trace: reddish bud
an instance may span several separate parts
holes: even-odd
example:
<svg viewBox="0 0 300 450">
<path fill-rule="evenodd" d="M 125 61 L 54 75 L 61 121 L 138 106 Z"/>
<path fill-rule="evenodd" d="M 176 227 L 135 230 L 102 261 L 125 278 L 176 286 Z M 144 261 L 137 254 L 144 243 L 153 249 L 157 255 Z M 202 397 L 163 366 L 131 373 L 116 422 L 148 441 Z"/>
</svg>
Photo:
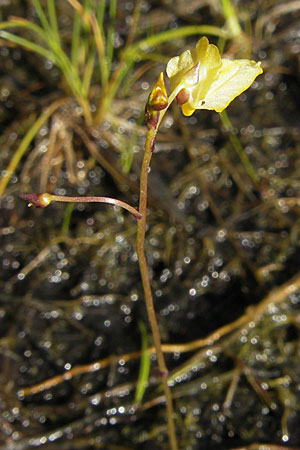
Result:
<svg viewBox="0 0 300 450">
<path fill-rule="evenodd" d="M 33 205 L 39 208 L 44 208 L 48 206 L 51 202 L 52 198 L 51 194 L 45 193 L 37 194 L 33 193 L 25 194 L 21 193 L 20 196 L 23 199 L 28 202 L 28 206 L 30 207 Z"/>
<path fill-rule="evenodd" d="M 164 82 L 164 76 L 162 71 L 159 76 L 150 93 L 147 104 L 154 110 L 156 111 L 160 111 L 164 109 L 168 106 L 168 97 Z"/>
<path fill-rule="evenodd" d="M 182 89 L 177 95 L 176 98 L 177 104 L 180 106 L 186 103 L 189 99 L 190 95 L 189 93 L 186 89 Z"/>
<path fill-rule="evenodd" d="M 159 119 L 159 111 L 168 108 L 168 97 L 165 86 L 163 73 L 161 72 L 159 76 L 150 93 L 145 109 L 145 113 L 148 129 L 155 129 Z"/>
</svg>

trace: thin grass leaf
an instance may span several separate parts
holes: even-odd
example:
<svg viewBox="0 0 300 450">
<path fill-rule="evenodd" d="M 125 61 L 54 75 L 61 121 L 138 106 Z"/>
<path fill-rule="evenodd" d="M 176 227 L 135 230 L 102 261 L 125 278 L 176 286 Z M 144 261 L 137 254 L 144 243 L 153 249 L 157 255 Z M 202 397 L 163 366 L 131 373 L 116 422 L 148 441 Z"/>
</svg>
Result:
<svg viewBox="0 0 300 450">
<path fill-rule="evenodd" d="M 136 70 L 131 72 L 130 75 L 127 76 L 122 85 L 122 91 L 123 92 L 119 93 L 120 98 L 124 98 L 127 96 L 132 85 L 142 77 L 145 73 L 153 68 L 154 63 L 152 62 L 151 57 L 149 61 L 147 61 Z M 157 60 L 161 63 L 161 62 L 165 62 L 165 66 L 167 64 L 168 60 L 168 58 L 166 58 L 161 55 L 161 59 Z"/>
<path fill-rule="evenodd" d="M 109 24 L 107 32 L 107 52 L 106 50 L 107 58 L 107 70 L 109 74 L 110 72 L 111 64 L 113 59 L 114 49 L 115 24 L 115 20 L 117 8 L 117 1 L 115 0 L 110 0 L 109 5 Z"/>
<path fill-rule="evenodd" d="M 129 30 L 125 45 L 125 49 L 127 49 L 132 43 L 135 37 L 137 29 L 138 22 L 141 10 L 141 0 L 136 0 L 136 2 L 132 18 L 132 23 Z"/>
<path fill-rule="evenodd" d="M 136 145 L 138 134 L 138 126 L 141 126 L 144 120 L 144 111 L 142 111 L 136 122 L 137 127 L 132 133 L 130 137 L 130 140 L 127 147 L 126 147 L 125 151 L 122 151 L 121 160 L 121 162 L 123 173 L 128 174 L 131 168 L 133 160 L 134 152 L 134 146 Z"/>
<path fill-rule="evenodd" d="M 83 24 L 83 30 L 87 33 L 89 33 L 91 29 L 90 18 L 90 14 L 94 12 L 94 8 L 89 0 L 83 0 L 83 10 L 85 15 L 87 19 L 87 21 L 84 21 Z M 78 0 L 73 0 L 76 1 Z"/>
<path fill-rule="evenodd" d="M 31 25 L 31 26 L 26 22 L 19 23 L 18 21 L 13 21 L 0 24 L 0 37 L 20 45 L 29 50 L 41 55 L 47 59 L 52 61 L 61 71 L 69 87 L 83 109 L 85 117 L 88 123 L 92 121 L 88 103 L 86 97 L 82 84 L 77 71 L 68 58 L 60 46 L 59 42 L 53 40 L 49 41 L 49 35 L 39 27 Z M 48 43 L 52 51 L 50 51 L 33 42 L 3 30 L 1 31 L 2 27 L 14 26 L 16 24 L 20 27 L 24 27 L 36 32 Z"/>
<path fill-rule="evenodd" d="M 53 0 L 47 0 L 47 5 L 48 13 L 50 24 L 52 31 L 56 37 L 56 41 L 60 41 L 58 26 L 57 21 L 56 11 L 55 4 Z"/>
<path fill-rule="evenodd" d="M 115 96 L 118 89 L 120 85 L 131 68 L 134 62 L 134 59 L 129 59 L 126 61 L 122 61 L 119 65 L 116 72 L 114 72 L 114 77 L 113 81 L 110 85 L 108 90 L 103 98 L 101 97 L 98 105 L 97 110 L 95 121 L 97 123 L 101 121 L 104 113 L 109 107 L 112 100 Z"/>
<path fill-rule="evenodd" d="M 104 47 L 103 34 L 99 24 L 94 14 L 91 14 L 90 19 L 94 36 L 95 41 L 98 53 L 99 66 L 101 78 L 102 86 L 105 91 L 108 81 L 108 70 Z"/>
<path fill-rule="evenodd" d="M 84 72 L 89 60 L 90 56 L 91 49 L 95 47 L 95 43 L 93 39 L 92 40 L 90 35 L 91 31 L 90 16 L 94 9 L 91 1 L 87 0 L 84 0 L 83 5 L 83 9 L 85 14 L 88 19 L 88 23 L 82 22 L 82 30 L 80 38 L 80 62 L 79 66 L 80 70 L 80 73 Z"/>
<path fill-rule="evenodd" d="M 66 54 L 61 48 L 60 46 L 55 46 L 53 52 L 55 56 L 55 60 L 56 64 L 60 69 L 69 85 L 70 88 L 75 95 L 79 97 L 84 97 L 81 80 L 80 79 L 77 71 L 71 62 Z"/>
<path fill-rule="evenodd" d="M 28 21 L 28 20 L 21 18 L 14 18 L 11 20 L 6 22 L 0 23 L 0 29 L 14 27 L 24 28 L 34 32 L 40 36 L 44 40 L 46 44 L 52 52 L 53 56 L 60 51 L 62 52 L 59 41 L 49 38 L 49 33 L 39 26 Z M 37 45 L 33 42 L 28 40 L 28 42 L 32 42 L 33 45 Z"/>
<path fill-rule="evenodd" d="M 94 3 L 96 3 L 92 0 L 83 0 L 83 4 L 84 10 L 88 12 L 92 10 L 94 10 Z"/>
<path fill-rule="evenodd" d="M 84 24 L 89 28 L 90 28 L 90 21 L 89 14 L 87 14 L 82 5 L 76 0 L 67 0 L 70 5 L 78 12 Z"/>
<path fill-rule="evenodd" d="M 0 31 L 0 38 L 2 38 L 8 40 L 17 44 L 29 50 L 39 54 L 47 59 L 53 61 L 51 62 L 55 62 L 55 57 L 52 52 L 49 51 L 39 45 L 32 42 L 26 39 L 5 31 Z"/>
<path fill-rule="evenodd" d="M 228 28 L 232 37 L 235 37 L 240 35 L 242 31 L 241 29 L 235 9 L 231 2 L 231 0 L 221 0 L 221 4 L 223 11 L 224 16 L 226 20 Z"/>
<path fill-rule="evenodd" d="M 219 27 L 208 25 L 193 25 L 189 26 L 183 27 L 176 29 L 170 30 L 157 34 L 152 35 L 140 41 L 128 48 L 123 54 L 123 58 L 127 60 L 127 57 L 134 57 L 137 51 L 147 51 L 149 48 L 167 41 L 170 41 L 179 38 L 185 37 L 191 35 L 195 35 L 200 34 L 228 38 L 228 32 Z"/>
<path fill-rule="evenodd" d="M 170 58 L 157 52 L 148 52 L 146 53 L 141 51 L 136 53 L 135 58 L 139 60 L 143 60 L 157 62 L 161 64 L 163 63 L 166 65 Z"/>
<path fill-rule="evenodd" d="M 5 171 L 0 183 L 0 195 L 1 197 L 7 185 L 18 164 L 28 148 L 31 142 L 38 132 L 39 130 L 48 119 L 61 105 L 66 99 L 59 99 L 52 103 L 39 117 L 30 128 L 22 140 L 19 146 L 15 152 L 6 170 Z"/>
<path fill-rule="evenodd" d="M 69 231 L 71 218 L 75 203 L 73 202 L 69 203 L 68 202 L 65 210 L 65 213 L 63 219 L 62 228 L 61 226 L 61 231 L 63 235 L 67 235 Z"/>
<path fill-rule="evenodd" d="M 74 12 L 73 23 L 72 37 L 71 46 L 71 62 L 73 66 L 77 69 L 79 61 L 79 57 L 78 59 L 79 53 L 80 34 L 81 28 L 81 22 L 79 13 L 76 11 Z"/>
<path fill-rule="evenodd" d="M 220 37 L 217 42 L 217 47 L 219 48 L 220 54 L 224 53 L 225 43 L 226 45 L 227 39 Z"/>
<path fill-rule="evenodd" d="M 6 27 L 14 25 L 21 27 L 22 26 L 39 34 L 44 40 L 51 50 L 50 52 L 37 44 L 28 40 L 4 31 L 0 33 L 2 37 L 8 39 L 33 51 L 40 54 L 53 62 L 61 71 L 70 89 L 83 109 L 86 120 L 90 124 L 92 120 L 85 92 L 78 74 L 77 67 L 74 67 L 66 54 L 61 47 L 59 37 L 50 27 L 38 1 L 34 0 L 39 12 L 40 19 L 47 28 L 47 30 L 44 30 L 40 27 L 36 25 L 21 19 L 21 21 L 17 20 L 3 24 L 0 24 L 0 28 L 6 26 Z M 54 16 L 55 12 L 51 10 L 55 6 L 50 6 L 51 23 L 57 19 Z M 49 0 L 49 4 L 52 2 Z"/>
<path fill-rule="evenodd" d="M 259 185 L 259 177 L 256 172 L 250 161 L 241 144 L 239 138 L 232 132 L 233 128 L 226 111 L 222 111 L 219 115 L 221 119 L 222 123 L 226 130 L 229 134 L 229 138 L 232 145 L 234 149 L 241 161 L 249 177 L 255 185 Z"/>
<path fill-rule="evenodd" d="M 80 79 L 77 71 L 71 63 L 66 54 L 62 50 L 60 54 L 56 54 L 56 64 L 61 70 L 67 83 L 73 94 L 82 108 L 85 119 L 89 125 L 92 123 L 92 118 L 88 102 L 82 83 Z"/>
<path fill-rule="evenodd" d="M 57 26 L 51 22 L 56 22 L 56 18 L 55 7 L 53 4 L 51 8 L 51 5 L 51 1 L 47 0 L 47 3 L 50 3 L 50 5 L 51 23 L 49 23 L 43 10 L 40 4 L 39 0 L 32 0 L 38 16 L 47 36 L 47 43 L 48 47 L 52 50 L 53 54 L 62 51 L 60 44 L 60 41 L 58 31 L 56 30 Z M 52 7 L 54 11 L 51 10 Z M 54 28 L 51 27 L 54 26 Z"/>
<path fill-rule="evenodd" d="M 96 52 L 94 48 L 90 53 L 85 68 L 82 81 L 83 93 L 85 97 L 88 97 L 91 81 L 94 69 Z"/>
<path fill-rule="evenodd" d="M 67 0 L 71 5 L 80 15 L 83 21 L 92 29 L 97 50 L 98 54 L 99 66 L 102 85 L 105 90 L 108 82 L 108 74 L 104 43 L 104 41 L 102 29 L 102 25 L 98 23 L 98 21 L 93 11 L 86 12 L 80 3 L 76 0 Z"/>
<path fill-rule="evenodd" d="M 39 0 L 32 0 L 32 2 L 36 11 L 38 17 L 40 21 L 42 26 L 50 38 L 53 34 L 53 32 L 40 3 Z"/>
<path fill-rule="evenodd" d="M 71 63 L 78 73 L 81 73 L 81 68 L 84 67 L 89 45 L 88 41 L 86 38 L 85 34 L 90 32 L 91 27 L 87 20 L 89 20 L 85 10 L 81 5 L 68 0 L 71 6 L 75 9 L 74 13 L 73 22 L 72 38 L 71 47 Z"/>
<path fill-rule="evenodd" d="M 9 21 L 4 22 L 0 23 L 0 29 L 13 28 L 24 28 L 29 30 L 37 34 L 41 37 L 41 39 L 47 42 L 47 35 L 45 31 L 39 26 L 23 18 L 11 17 Z"/>
<path fill-rule="evenodd" d="M 106 37 L 103 31 L 103 25 L 105 12 L 106 4 L 106 0 L 102 0 L 97 3 L 96 11 L 95 16 L 99 29 L 101 33 L 102 42 L 103 44 L 103 48 L 107 47 L 106 46 Z"/>
<path fill-rule="evenodd" d="M 147 351 L 148 342 L 146 328 L 143 322 L 139 319 L 138 324 L 141 335 L 141 355 L 140 366 L 137 384 L 135 394 L 135 402 L 140 403 L 142 400 L 147 384 L 149 376 L 150 364 L 150 357 Z"/>
<path fill-rule="evenodd" d="M 96 9 L 96 13 L 95 13 L 97 20 L 98 23 L 100 27 L 103 27 L 104 16 L 106 5 L 106 0 L 99 0 Z"/>
</svg>

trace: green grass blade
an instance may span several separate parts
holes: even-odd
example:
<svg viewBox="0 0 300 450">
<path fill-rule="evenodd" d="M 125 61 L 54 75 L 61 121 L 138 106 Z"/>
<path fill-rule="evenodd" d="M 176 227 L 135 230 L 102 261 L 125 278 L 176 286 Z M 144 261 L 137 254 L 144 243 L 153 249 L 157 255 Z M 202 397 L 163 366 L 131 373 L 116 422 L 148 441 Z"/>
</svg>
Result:
<svg viewBox="0 0 300 450">
<path fill-rule="evenodd" d="M 45 28 L 44 29 L 23 19 L 8 21 L 0 24 L 0 37 L 15 43 L 52 61 L 61 71 L 70 89 L 83 109 L 84 114 L 86 121 L 90 124 L 92 120 L 87 97 L 87 91 L 83 86 L 78 73 L 77 66 L 74 67 L 66 54 L 61 47 L 58 34 L 56 37 L 57 27 L 56 23 L 55 7 L 52 0 L 48 0 L 49 12 L 51 19 L 51 26 L 53 25 L 56 31 L 53 32 L 46 18 L 38 0 L 33 0 L 34 4 L 37 9 L 37 12 L 42 24 Z M 14 27 L 22 27 L 37 33 L 45 42 L 49 46 L 49 50 L 29 40 L 3 30 L 3 28 Z M 90 76 L 87 71 L 85 82 L 87 87 L 90 82 Z"/>
<path fill-rule="evenodd" d="M 34 123 L 30 128 L 22 140 L 19 146 L 15 152 L 1 180 L 0 185 L 0 196 L 2 195 L 5 188 L 15 170 L 18 164 L 28 148 L 31 142 L 38 132 L 39 130 L 46 121 L 65 100 L 66 99 L 59 99 L 53 103 L 48 107 L 46 109 Z"/>
<path fill-rule="evenodd" d="M 106 0 L 99 0 L 97 6 L 95 16 L 97 24 L 97 28 L 98 28 L 102 43 L 101 46 L 103 49 L 100 48 L 98 43 L 97 45 L 99 64 L 99 70 L 102 84 L 104 87 L 107 83 L 109 73 L 108 70 L 106 57 L 105 52 L 106 42 L 106 38 L 103 31 L 103 25 L 106 6 Z M 94 33 L 96 38 L 95 30 Z"/>
<path fill-rule="evenodd" d="M 30 22 L 25 19 L 17 18 L 6 22 L 0 23 L 0 30 L 13 27 L 24 28 L 36 33 L 44 40 L 46 44 L 50 49 L 50 51 L 32 41 L 7 32 L 3 32 L 1 36 L 27 48 L 38 53 L 51 60 L 57 64 L 59 53 L 64 53 L 60 46 L 59 42 L 53 39 L 49 39 L 49 35 L 44 29 L 37 25 Z"/>
<path fill-rule="evenodd" d="M 96 52 L 94 48 L 90 53 L 85 68 L 82 81 L 83 91 L 84 97 L 88 97 L 89 90 L 93 73 L 94 68 Z"/>
<path fill-rule="evenodd" d="M 71 61 L 72 65 L 76 68 L 78 67 L 79 59 L 80 36 L 81 26 L 81 22 L 79 13 L 76 11 L 74 11 L 73 26 L 72 34 L 71 49 Z"/>
<path fill-rule="evenodd" d="M 110 72 L 111 65 L 113 58 L 114 50 L 114 46 L 115 24 L 115 20 L 117 8 L 117 1 L 115 0 L 110 0 L 109 5 L 109 24 L 107 32 L 107 52 L 106 50 L 107 57 L 107 70 L 109 74 Z"/>
<path fill-rule="evenodd" d="M 39 54 L 55 63 L 55 57 L 52 52 L 49 51 L 39 45 L 32 42 L 26 39 L 13 34 L 2 30 L 1 32 L 0 30 L 0 38 L 2 38 L 8 40 L 17 44 L 29 50 Z"/>
<path fill-rule="evenodd" d="M 132 43 L 135 37 L 137 30 L 138 23 L 141 10 L 141 5 L 142 1 L 140 0 L 136 0 L 136 2 L 134 10 L 132 17 L 132 23 L 129 30 L 125 45 L 125 48 L 129 48 Z"/>
<path fill-rule="evenodd" d="M 54 35 L 56 36 L 56 40 L 59 41 L 60 41 L 58 26 L 57 21 L 56 11 L 55 4 L 54 0 L 47 0 L 48 16 L 49 16 L 50 26 Z"/>
<path fill-rule="evenodd" d="M 222 123 L 226 130 L 229 134 L 229 138 L 232 145 L 234 149 L 241 161 L 249 177 L 254 184 L 258 185 L 260 180 L 256 172 L 242 146 L 237 136 L 233 133 L 232 129 L 232 125 L 230 121 L 226 111 L 221 112 L 223 113 L 219 113 Z"/>
<path fill-rule="evenodd" d="M 127 147 L 126 145 L 126 150 L 122 152 L 121 157 L 121 163 L 122 169 L 125 174 L 128 174 L 131 168 L 132 163 L 133 161 L 134 151 L 134 147 L 137 141 L 138 133 L 138 128 L 136 128 L 132 133 Z M 144 112 L 143 110 L 137 120 L 136 124 L 137 126 L 141 126 L 144 120 Z"/>
<path fill-rule="evenodd" d="M 90 113 L 83 87 L 77 71 L 61 48 L 58 42 L 49 42 L 52 52 L 33 42 L 1 29 L 2 28 L 16 25 L 20 27 L 23 26 L 37 32 L 36 27 L 30 26 L 29 23 L 20 23 L 13 21 L 11 22 L 7 22 L 0 24 L 0 37 L 15 43 L 52 61 L 61 71 L 69 87 L 83 108 L 86 119 L 90 122 L 91 120 Z M 48 36 L 42 29 L 38 27 L 38 33 L 48 42 Z"/>
<path fill-rule="evenodd" d="M 44 12 L 39 0 L 32 0 L 32 2 L 33 4 L 39 19 L 43 28 L 47 33 L 49 36 L 49 38 L 52 34 L 52 31 L 49 23 Z"/>
<path fill-rule="evenodd" d="M 80 83 L 77 78 L 77 73 L 69 61 L 66 55 L 60 53 L 56 53 L 56 63 L 59 68 L 63 74 L 64 77 L 71 90 L 75 96 L 80 97 L 82 94 Z"/>
<path fill-rule="evenodd" d="M 61 231 L 63 235 L 67 235 L 68 234 L 70 225 L 71 217 L 74 207 L 74 202 L 67 203 L 67 204 L 65 212 L 61 229 Z"/>
<path fill-rule="evenodd" d="M 147 333 L 146 328 L 143 322 L 139 319 L 138 324 L 141 335 L 141 355 L 140 366 L 137 384 L 135 394 L 135 402 L 140 403 L 142 400 L 147 384 L 149 376 L 150 364 L 150 357 L 147 351 L 148 342 L 147 341 Z"/>
<path fill-rule="evenodd" d="M 173 39 L 185 37 L 191 35 L 210 35 L 220 37 L 228 38 L 228 32 L 219 27 L 208 25 L 190 25 L 192 26 L 187 26 L 176 29 L 166 31 L 158 34 L 152 35 L 138 42 L 127 49 L 123 54 L 123 59 L 127 59 L 129 55 L 132 57 L 136 54 L 134 53 L 141 51 L 145 52 L 149 48 L 165 42 L 173 40 Z"/>
<path fill-rule="evenodd" d="M 99 26 L 103 27 L 104 16 L 106 5 L 106 0 L 99 0 L 96 9 L 96 15 L 97 21 L 99 25 Z"/>
<path fill-rule="evenodd" d="M 232 37 L 235 37 L 240 35 L 242 31 L 241 29 L 235 9 L 231 2 L 231 0 L 221 0 L 221 4 L 223 11 L 223 13 L 227 23 L 227 26 Z"/>
<path fill-rule="evenodd" d="M 101 77 L 102 87 L 105 89 L 107 85 L 108 81 L 108 77 L 107 62 L 105 52 L 103 33 L 101 24 L 99 24 L 95 15 L 91 14 L 90 19 L 91 17 L 91 22 L 94 36 L 95 42 L 97 49 L 98 54 L 99 68 Z"/>
<path fill-rule="evenodd" d="M 1 22 L 0 25 L 0 31 L 1 29 L 14 28 L 24 28 L 29 30 L 39 35 L 42 39 L 42 40 L 47 41 L 47 35 L 43 29 L 39 26 L 35 24 L 34 24 L 27 20 L 22 18 L 12 18 L 14 19 L 5 22 Z"/>
<path fill-rule="evenodd" d="M 102 85 L 105 90 L 108 82 L 108 76 L 106 58 L 105 52 L 104 39 L 102 29 L 102 24 L 98 22 L 98 20 L 95 14 L 92 9 L 85 11 L 82 5 L 76 0 L 67 0 L 78 13 L 79 13 L 84 24 L 88 26 L 89 30 L 91 27 L 94 37 L 94 39 L 98 54 L 99 66 Z"/>
<path fill-rule="evenodd" d="M 59 63 L 62 71 L 65 77 L 65 78 L 74 94 L 78 97 L 80 98 L 84 98 L 85 96 L 83 91 L 83 87 L 80 79 L 76 70 L 72 65 L 65 54 L 59 56 Z"/>
</svg>

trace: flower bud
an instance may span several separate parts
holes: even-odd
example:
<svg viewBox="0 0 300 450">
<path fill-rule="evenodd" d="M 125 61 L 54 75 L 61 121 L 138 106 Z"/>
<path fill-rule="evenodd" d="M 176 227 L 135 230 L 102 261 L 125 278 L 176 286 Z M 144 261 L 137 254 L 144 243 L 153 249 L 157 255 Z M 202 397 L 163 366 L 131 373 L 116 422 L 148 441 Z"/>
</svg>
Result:
<svg viewBox="0 0 300 450">
<path fill-rule="evenodd" d="M 51 203 L 52 199 L 52 195 L 47 193 L 35 194 L 36 193 L 23 194 L 23 193 L 19 196 L 23 199 L 28 202 L 28 207 L 35 206 L 39 208 L 44 208 L 48 206 Z"/>
<path fill-rule="evenodd" d="M 150 93 L 145 109 L 145 113 L 148 129 L 155 129 L 158 122 L 159 116 L 159 111 L 163 110 L 163 109 L 167 108 L 168 104 L 168 97 L 164 82 L 164 77 L 162 71 L 159 76 Z"/>
<path fill-rule="evenodd" d="M 183 89 L 177 94 L 176 99 L 178 106 L 180 106 L 187 102 L 188 101 L 190 96 L 189 92 L 185 89 Z"/>
</svg>

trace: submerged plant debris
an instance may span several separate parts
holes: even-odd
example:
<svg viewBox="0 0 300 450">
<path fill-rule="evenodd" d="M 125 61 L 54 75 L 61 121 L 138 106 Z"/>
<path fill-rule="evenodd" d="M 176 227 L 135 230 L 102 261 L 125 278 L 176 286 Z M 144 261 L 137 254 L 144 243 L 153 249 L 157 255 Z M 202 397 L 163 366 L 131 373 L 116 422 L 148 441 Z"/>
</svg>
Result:
<svg viewBox="0 0 300 450">
<path fill-rule="evenodd" d="M 203 33 L 220 49 L 225 58 L 261 60 L 264 72 L 250 89 L 234 100 L 224 117 L 204 109 L 186 118 L 175 105 L 167 113 L 161 126 L 151 164 L 146 251 L 174 401 L 178 448 L 187 450 L 276 449 L 300 448 L 300 378 L 299 355 L 300 312 L 299 217 L 300 205 L 299 162 L 300 152 L 300 113 L 299 108 L 300 8 L 297 1 L 254 2 L 185 1 L 110 1 L 102 11 L 98 2 L 82 2 L 85 10 L 74 9 L 78 2 L 55 2 L 60 44 L 67 55 L 76 48 L 76 57 L 71 58 L 84 82 L 81 91 L 73 91 L 58 64 L 9 39 L 8 33 L 45 45 L 30 29 L 1 27 L 13 15 L 39 25 L 35 4 L 47 11 L 47 2 L 10 0 L 1 7 L 0 60 L 1 175 L 6 184 L 1 197 L 0 394 L 0 450 L 51 449 L 163 450 L 168 448 L 164 400 L 147 321 L 135 249 L 136 220 L 124 210 L 112 205 L 54 203 L 45 209 L 27 208 L 19 192 L 50 192 L 56 195 L 89 195 L 115 197 L 137 207 L 139 174 L 146 128 L 143 112 L 151 86 L 170 58 L 194 46 Z M 105 42 L 109 64 L 107 70 L 98 67 L 100 37 L 88 12 L 98 5 L 97 21 L 103 16 Z M 147 353 L 152 361 L 143 398 L 138 405 L 135 400 L 141 358 Z M 141 322 L 146 325 L 148 348 L 142 352 Z M 73 47 L 77 25 L 81 31 L 82 40 Z"/>
</svg>

